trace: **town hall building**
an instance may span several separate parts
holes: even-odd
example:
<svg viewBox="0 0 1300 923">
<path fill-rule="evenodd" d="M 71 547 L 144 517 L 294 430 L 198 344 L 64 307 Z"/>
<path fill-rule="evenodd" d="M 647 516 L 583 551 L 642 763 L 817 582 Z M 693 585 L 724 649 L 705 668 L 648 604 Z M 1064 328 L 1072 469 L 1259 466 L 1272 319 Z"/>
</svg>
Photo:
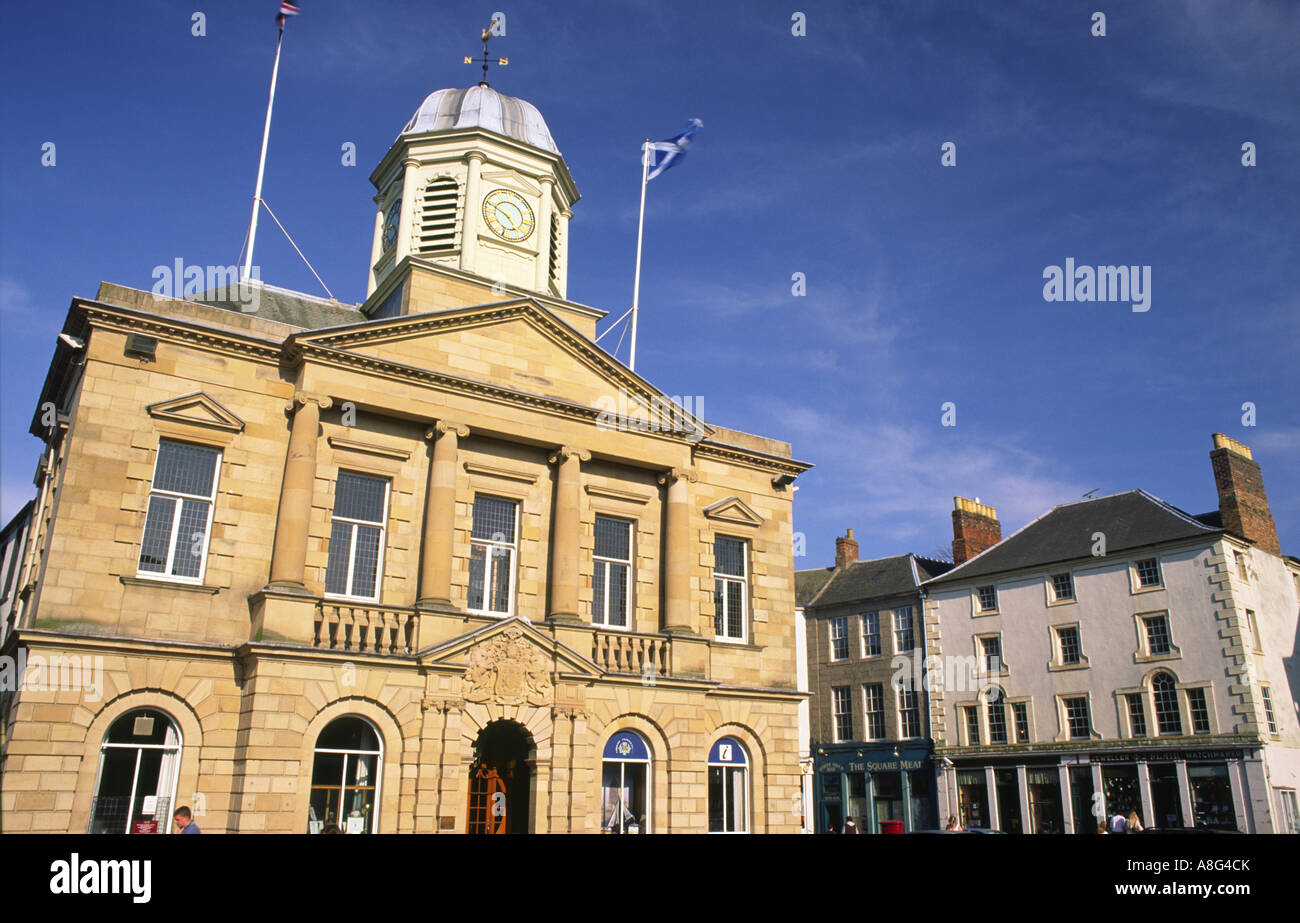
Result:
<svg viewBox="0 0 1300 923">
<path fill-rule="evenodd" d="M 44 443 L 33 500 L 7 554 L 4 654 L 42 667 L 24 687 L 3 692 L 0 825 L 4 832 L 171 832 L 174 809 L 187 805 L 204 832 L 622 833 L 797 832 L 801 818 L 792 518 L 793 480 L 807 469 L 786 443 L 719 427 L 680 407 L 593 342 L 602 311 L 568 299 L 568 226 L 580 194 L 539 110 L 483 84 L 428 95 L 371 176 L 377 192 L 366 301 L 351 307 L 264 285 L 182 301 L 105 283 L 94 298 L 73 298 L 30 428 Z"/>
</svg>

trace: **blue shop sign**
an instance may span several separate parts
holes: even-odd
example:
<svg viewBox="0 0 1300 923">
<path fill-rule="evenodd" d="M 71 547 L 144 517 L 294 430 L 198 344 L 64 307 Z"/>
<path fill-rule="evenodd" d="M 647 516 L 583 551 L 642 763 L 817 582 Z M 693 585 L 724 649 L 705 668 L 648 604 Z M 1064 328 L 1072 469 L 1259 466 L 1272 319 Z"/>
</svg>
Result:
<svg viewBox="0 0 1300 923">
<path fill-rule="evenodd" d="M 640 761 L 649 761 L 649 755 L 648 747 L 640 735 L 631 731 L 620 731 L 611 737 L 604 748 L 604 759 L 609 760 Z"/>
<path fill-rule="evenodd" d="M 742 766 L 746 765 L 746 755 L 743 747 L 736 739 L 729 737 L 724 737 L 715 742 L 709 752 L 708 761 L 709 765 L 725 765 Z"/>
</svg>

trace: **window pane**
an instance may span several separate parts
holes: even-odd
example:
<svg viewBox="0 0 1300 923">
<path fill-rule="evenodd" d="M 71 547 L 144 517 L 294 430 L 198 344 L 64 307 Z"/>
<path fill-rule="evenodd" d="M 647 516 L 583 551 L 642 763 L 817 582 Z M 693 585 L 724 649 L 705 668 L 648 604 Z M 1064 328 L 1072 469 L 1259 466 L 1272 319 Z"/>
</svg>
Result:
<svg viewBox="0 0 1300 923">
<path fill-rule="evenodd" d="M 493 584 L 492 591 L 491 611 L 501 613 L 509 612 L 509 590 L 512 559 L 512 549 L 498 547 L 494 549 L 491 559 Z"/>
<path fill-rule="evenodd" d="M 349 557 L 351 552 L 351 542 L 354 525 L 341 522 L 333 522 L 331 530 L 325 587 L 327 593 L 342 595 L 347 593 L 347 581 Z"/>
<path fill-rule="evenodd" d="M 163 573 L 165 569 L 177 501 L 173 498 L 164 497 L 151 495 L 139 563 L 139 568 L 144 571 Z"/>
<path fill-rule="evenodd" d="M 1136 737 L 1146 736 L 1147 732 L 1145 716 L 1145 711 L 1141 694 L 1128 694 L 1127 697 L 1132 735 Z"/>
<path fill-rule="evenodd" d="M 486 547 L 481 545 L 471 545 L 470 569 L 468 595 L 468 608 L 481 611 L 483 607 L 487 551 Z"/>
<path fill-rule="evenodd" d="M 745 576 L 744 541 L 725 537 L 716 537 L 715 542 L 715 573 L 741 577 Z"/>
<path fill-rule="evenodd" d="M 606 593 L 606 575 L 610 564 L 603 562 L 595 562 L 593 574 L 593 597 L 592 608 L 593 622 L 605 625 L 606 619 L 605 597 Z"/>
<path fill-rule="evenodd" d="M 1174 680 L 1167 674 L 1161 674 L 1153 680 L 1153 685 L 1158 735 L 1178 735 L 1182 733 L 1181 717 L 1179 711 Z"/>
<path fill-rule="evenodd" d="M 609 624 L 618 627 L 625 627 L 627 623 L 627 599 L 628 565 L 607 564 L 610 585 L 609 602 Z"/>
<path fill-rule="evenodd" d="M 173 561 L 172 573 L 178 576 L 199 577 L 202 563 L 203 542 L 206 535 L 209 505 L 206 501 L 183 500 L 177 539 L 177 546 Z"/>
<path fill-rule="evenodd" d="M 336 487 L 334 516 L 379 523 L 383 521 L 385 490 L 387 483 L 384 479 L 340 471 Z"/>
<path fill-rule="evenodd" d="M 367 526 L 358 526 L 356 534 L 356 546 L 354 551 L 353 582 L 350 595 L 369 597 L 376 595 L 376 577 L 377 573 L 381 530 L 377 527 Z"/>
<path fill-rule="evenodd" d="M 631 523 L 624 521 L 597 516 L 595 523 L 595 556 L 626 561 L 630 561 L 630 545 Z"/>
<path fill-rule="evenodd" d="M 153 487 L 155 489 L 206 497 L 211 497 L 218 453 L 217 449 L 187 444 L 164 441 L 160 443 Z"/>
<path fill-rule="evenodd" d="M 715 634 L 719 636 L 723 635 L 724 627 L 724 581 L 720 578 L 715 578 L 715 592 L 714 596 L 715 616 Z"/>
<path fill-rule="evenodd" d="M 477 495 L 474 500 L 472 537 L 492 541 L 513 543 L 515 538 L 516 504 L 512 501 L 492 497 Z"/>
<path fill-rule="evenodd" d="M 720 766 L 710 766 L 708 770 L 708 832 L 724 832 L 724 776 L 725 768 Z"/>
<path fill-rule="evenodd" d="M 743 584 L 737 581 L 727 581 L 727 637 L 740 638 L 744 635 L 743 620 L 743 609 L 742 592 Z"/>
</svg>

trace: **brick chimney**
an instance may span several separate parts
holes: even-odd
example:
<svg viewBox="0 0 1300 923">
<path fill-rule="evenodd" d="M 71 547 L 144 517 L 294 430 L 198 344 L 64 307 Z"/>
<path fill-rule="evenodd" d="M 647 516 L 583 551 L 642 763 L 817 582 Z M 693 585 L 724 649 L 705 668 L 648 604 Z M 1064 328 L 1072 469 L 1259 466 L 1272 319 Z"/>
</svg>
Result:
<svg viewBox="0 0 1300 923">
<path fill-rule="evenodd" d="M 836 537 L 836 557 L 835 570 L 841 570 L 850 564 L 859 562 L 859 546 L 853 535 L 853 530 L 849 528 L 845 537 Z"/>
<path fill-rule="evenodd" d="M 978 499 L 971 500 L 958 496 L 954 498 L 955 506 L 952 516 L 954 536 L 952 546 L 954 564 L 959 565 L 999 542 L 1002 538 L 1001 527 L 995 508 L 980 503 Z"/>
<path fill-rule="evenodd" d="M 1260 549 L 1281 555 L 1277 531 L 1266 497 L 1260 466 L 1254 461 L 1249 447 L 1225 435 L 1217 433 L 1213 435 L 1214 448 L 1210 454 L 1218 495 L 1223 529 L 1250 540 Z"/>
</svg>

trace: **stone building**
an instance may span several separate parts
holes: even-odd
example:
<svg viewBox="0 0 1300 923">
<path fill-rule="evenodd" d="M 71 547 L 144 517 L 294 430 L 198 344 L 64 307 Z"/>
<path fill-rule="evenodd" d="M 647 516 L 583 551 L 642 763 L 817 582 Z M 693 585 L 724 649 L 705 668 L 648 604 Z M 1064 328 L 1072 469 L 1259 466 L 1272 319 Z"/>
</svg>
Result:
<svg viewBox="0 0 1300 923">
<path fill-rule="evenodd" d="M 191 805 L 204 832 L 475 832 L 796 832 L 800 818 L 791 482 L 809 466 L 792 458 L 789 444 L 711 425 L 615 360 L 592 341 L 602 311 L 567 299 L 568 222 L 579 192 L 537 109 L 483 85 L 429 95 L 373 174 L 376 209 L 367 301 L 353 308 L 262 285 L 180 301 L 105 283 L 94 299 L 74 298 L 31 427 L 47 449 L 4 653 L 42 666 L 5 697 L 0 819 L 4 831 L 168 831 L 174 806 Z"/>
<path fill-rule="evenodd" d="M 1144 827 L 1203 827 L 1258 832 L 1297 832 L 1300 755 L 1295 649 L 1300 602 L 1300 560 L 1282 556 L 1258 466 L 1248 447 L 1217 433 L 1211 454 L 1220 509 L 1194 517 L 1140 490 L 1058 506 L 1003 541 L 994 508 L 958 497 L 954 520 L 954 569 L 925 583 L 925 631 L 934 661 L 928 679 L 936 757 L 944 766 L 938 792 L 941 816 L 958 815 L 963 825 L 1015 832 L 1095 832 L 1101 819 L 1135 811 Z"/>
<path fill-rule="evenodd" d="M 926 644 L 922 622 L 921 582 L 947 571 L 952 565 L 909 554 L 859 561 L 858 544 L 850 528 L 845 536 L 837 538 L 835 568 L 797 572 L 797 588 L 809 597 L 804 604 L 809 668 L 815 832 L 839 832 L 851 818 L 861 833 L 905 832 L 936 827 L 935 777 L 924 679 Z"/>
</svg>

